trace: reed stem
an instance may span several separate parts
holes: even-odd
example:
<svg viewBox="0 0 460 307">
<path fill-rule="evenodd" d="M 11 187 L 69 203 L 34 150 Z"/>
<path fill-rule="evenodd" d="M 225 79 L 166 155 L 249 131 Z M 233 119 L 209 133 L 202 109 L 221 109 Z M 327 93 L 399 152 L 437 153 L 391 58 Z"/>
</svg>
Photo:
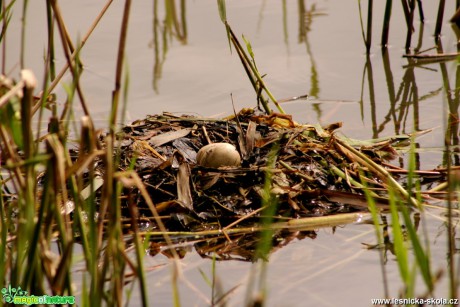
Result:
<svg viewBox="0 0 460 307">
<path fill-rule="evenodd" d="M 128 29 L 129 17 L 131 5 L 131 0 L 126 0 L 123 12 L 119 42 L 117 60 L 115 78 L 115 85 L 114 89 L 112 93 L 112 106 L 110 116 L 109 124 L 110 132 L 113 138 L 115 131 L 115 127 L 117 120 L 120 90 L 121 88 L 121 82 L 123 66 Z"/>
<path fill-rule="evenodd" d="M 388 45 L 389 31 L 390 27 L 390 23 L 392 7 L 392 0 L 387 0 L 385 8 L 384 19 L 381 43 L 382 49 L 387 49 Z"/>
<path fill-rule="evenodd" d="M 373 5 L 373 0 L 368 0 L 368 13 L 366 39 L 366 53 L 369 54 L 370 52 L 372 40 L 372 25 Z"/>
<path fill-rule="evenodd" d="M 445 4 L 445 0 L 439 0 L 439 4 L 438 9 L 436 24 L 434 36 L 435 36 L 435 42 L 437 43 L 439 41 L 442 29 L 443 18 L 444 14 Z"/>
</svg>

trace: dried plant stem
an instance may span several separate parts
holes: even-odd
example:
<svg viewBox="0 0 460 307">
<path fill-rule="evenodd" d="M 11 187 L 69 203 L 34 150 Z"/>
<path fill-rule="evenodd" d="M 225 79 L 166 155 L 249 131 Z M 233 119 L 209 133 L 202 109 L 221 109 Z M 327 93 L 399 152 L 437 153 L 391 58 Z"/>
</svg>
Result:
<svg viewBox="0 0 460 307">
<path fill-rule="evenodd" d="M 131 197 L 128 205 L 131 217 L 133 232 L 133 240 L 135 245 L 136 253 L 137 268 L 133 268 L 133 271 L 136 271 L 138 277 L 140 282 L 141 295 L 143 306 L 148 306 L 148 302 L 146 288 L 146 284 L 144 272 L 143 260 L 142 256 L 144 253 L 142 250 L 142 244 L 140 239 L 139 232 L 138 218 L 139 218 L 137 206 L 136 205 Z"/>
<path fill-rule="evenodd" d="M 21 22 L 21 42 L 20 61 L 20 68 L 23 69 L 25 68 L 24 55 L 25 57 L 25 38 L 26 22 L 27 18 L 26 17 L 27 8 L 28 4 L 28 0 L 24 0 L 23 5 L 22 15 Z"/>
<path fill-rule="evenodd" d="M 49 68 L 49 74 L 50 80 L 54 80 L 56 77 L 55 64 L 55 60 L 54 37 L 54 22 L 50 0 L 47 0 L 46 8 L 47 10 L 47 19 L 48 41 L 48 49 L 47 62 L 46 60 L 47 66 L 46 64 L 47 71 Z M 46 94 L 45 97 L 47 96 Z"/>
<path fill-rule="evenodd" d="M 373 4 L 373 0 L 368 0 L 367 24 L 366 34 L 364 28 L 361 5 L 361 0 L 359 0 L 358 3 L 359 15 L 360 19 L 361 31 L 362 36 L 366 49 L 366 53 L 369 54 L 370 52 L 372 41 L 372 24 Z"/>
<path fill-rule="evenodd" d="M 422 2 L 421 0 L 417 0 L 417 3 L 419 10 L 420 21 L 423 23 L 425 22 L 425 19 L 423 9 Z"/>
<path fill-rule="evenodd" d="M 262 77 L 255 66 L 250 60 L 247 55 L 244 51 L 236 36 L 228 24 L 229 23 L 225 23 L 228 28 L 231 35 L 231 40 L 238 52 L 240 56 L 244 61 L 250 69 L 255 80 L 261 88 L 265 90 L 266 94 L 275 105 L 280 113 L 285 114 L 284 110 L 282 108 L 279 104 L 277 100 L 268 88 L 262 78 Z M 268 106 L 264 105 L 264 108 L 268 114 L 273 113 Z"/>
<path fill-rule="evenodd" d="M 77 93 L 80 99 L 81 105 L 85 115 L 89 116 L 89 110 L 86 103 L 83 92 L 80 87 L 79 76 L 80 67 L 78 67 L 77 62 L 72 59 L 71 50 L 74 49 L 68 35 L 59 7 L 56 0 L 51 0 L 51 6 L 52 6 L 57 23 L 61 39 L 63 49 L 67 62 L 68 67 L 70 67 L 74 82 Z"/>
<path fill-rule="evenodd" d="M 121 29 L 118 48 L 117 62 L 116 66 L 115 81 L 115 85 L 114 89 L 112 93 L 112 105 L 110 117 L 109 122 L 111 135 L 113 136 L 117 119 L 117 117 L 121 84 L 122 73 L 126 42 L 128 30 L 128 24 L 131 4 L 131 0 L 126 0 L 123 12 L 123 17 L 121 25 Z"/>
<path fill-rule="evenodd" d="M 367 22 L 366 41 L 366 51 L 369 55 L 370 51 L 372 42 L 372 25 L 373 5 L 373 0 L 368 0 L 368 11 Z"/>
<path fill-rule="evenodd" d="M 12 275 L 12 281 L 18 284 L 22 284 L 23 273 L 27 273 L 24 268 L 23 262 L 27 256 L 30 249 L 27 242 L 33 233 L 35 209 L 35 201 L 34 197 L 35 183 L 35 176 L 34 172 L 35 166 L 33 163 L 26 163 L 24 166 L 24 175 L 20 174 L 20 176 L 25 176 L 24 185 L 19 193 L 22 194 L 19 203 L 19 212 L 16 243 L 17 253 L 17 257 L 16 262 L 13 266 Z M 23 141 L 24 161 L 30 161 L 33 157 L 35 150 L 35 144 L 33 137 L 31 126 L 32 119 L 31 110 L 33 103 L 33 91 L 36 86 L 36 80 L 32 72 L 28 70 L 22 70 L 21 75 L 23 87 L 23 95 L 21 103 L 21 119 Z"/>
<path fill-rule="evenodd" d="M 86 43 L 86 42 L 110 6 L 113 0 L 108 0 L 96 18 L 83 38 L 70 57 L 71 63 L 74 62 L 77 55 Z M 53 91 L 64 75 L 69 67 L 69 63 L 68 61 L 53 80 L 48 89 L 48 93 L 51 93 Z M 33 114 L 40 108 L 42 103 L 48 98 L 44 96 L 45 92 L 41 92 L 39 96 L 41 101 L 35 105 L 33 109 Z M 51 1 L 56 1 L 54 0 L 48 0 Z"/>
<path fill-rule="evenodd" d="M 7 29 L 8 22 L 6 14 L 6 1 L 2 1 L 2 8 L 1 6 L 2 13 L 4 16 L 2 20 L 2 35 L 3 33 L 2 42 L 2 71 L 1 69 L 2 75 L 6 75 L 6 37 L 7 33 L 6 29 Z"/>
<path fill-rule="evenodd" d="M 10 138 L 10 136 L 3 126 L 0 126 L 0 138 L 3 142 L 4 148 L 10 157 L 13 162 L 6 165 L 14 175 L 12 179 L 13 184 L 16 191 L 20 191 L 22 187 L 24 187 L 25 183 L 19 163 L 21 161 L 15 149 L 12 145 L 13 142 Z"/>
<path fill-rule="evenodd" d="M 382 179 L 386 181 L 390 187 L 390 189 L 394 188 L 406 199 L 410 202 L 410 204 L 418 208 L 421 206 L 417 200 L 410 196 L 407 190 L 406 190 L 393 178 L 389 172 L 382 167 L 378 165 L 368 157 L 357 150 L 340 139 L 336 138 L 335 140 L 337 145 L 342 148 L 342 152 L 348 151 L 352 154 L 355 160 L 356 160 L 361 164 L 367 167 Z"/>
<path fill-rule="evenodd" d="M 242 217 L 235 221 L 223 228 L 223 230 L 224 232 L 229 229 L 230 229 L 234 226 L 235 226 L 246 219 L 247 219 L 257 214 L 267 208 L 265 207 L 267 206 L 262 206 L 262 207 L 257 209 L 250 213 Z"/>
<path fill-rule="evenodd" d="M 257 94 L 258 99 L 262 102 L 263 107 L 267 114 L 271 114 L 273 112 L 270 108 L 266 99 L 264 99 L 261 93 L 263 89 L 265 92 L 275 105 L 280 113 L 285 114 L 284 110 L 279 104 L 277 100 L 268 88 L 262 78 L 255 64 L 254 60 L 254 56 L 250 44 L 247 40 L 243 38 L 245 40 L 248 51 L 252 57 L 252 61 L 244 50 L 238 39 L 231 28 L 227 21 L 226 14 L 226 9 L 225 0 L 217 0 L 218 8 L 220 17 L 226 29 L 230 47 L 232 43 L 237 51 L 244 68 L 250 80 L 253 87 Z"/>
<path fill-rule="evenodd" d="M 33 104 L 33 91 L 36 86 L 36 81 L 35 77 L 31 71 L 27 70 L 22 70 L 21 74 L 24 86 L 23 91 L 23 95 L 21 109 L 21 119 L 23 139 L 24 153 L 24 160 L 28 160 L 32 158 L 35 152 L 35 143 L 33 139 L 32 128 L 31 126 L 32 122 L 32 114 L 31 112 Z M 34 202 L 33 193 L 33 186 L 35 185 L 35 181 L 33 175 L 33 170 L 34 166 L 30 164 L 26 164 L 26 176 L 25 174 L 26 181 L 26 190 L 29 190 L 30 195 L 26 199 L 26 203 L 29 203 L 31 206 Z M 30 184 L 32 186 L 27 186 Z"/>
<path fill-rule="evenodd" d="M 249 227 L 233 228 L 225 230 L 228 234 L 233 234 L 252 233 L 266 229 L 276 230 L 281 229 L 313 230 L 323 227 L 328 227 L 352 223 L 355 222 L 361 222 L 367 219 L 371 218 L 371 214 L 367 212 L 357 212 L 353 213 L 347 213 L 318 217 L 312 217 L 296 219 L 292 219 L 286 222 L 276 222 L 266 226 L 266 227 L 261 226 Z M 148 232 L 138 232 L 142 236 L 163 236 L 167 235 L 172 236 L 187 236 L 191 235 L 196 236 L 206 236 L 221 235 L 223 234 L 221 229 L 217 229 L 213 230 L 209 230 L 196 232 L 190 231 L 170 231 Z"/>
<path fill-rule="evenodd" d="M 181 17 L 182 35 L 182 39 L 183 43 L 186 43 L 188 34 L 186 18 L 186 0 L 181 0 L 180 4 L 181 10 Z"/>
<path fill-rule="evenodd" d="M 436 23 L 435 33 L 434 34 L 436 43 L 440 38 L 440 36 L 442 28 L 443 19 L 445 4 L 445 0 L 440 0 L 439 3 L 437 18 Z"/>
<path fill-rule="evenodd" d="M 385 8 L 384 19 L 382 34 L 381 45 L 382 49 L 387 49 L 388 44 L 389 32 L 391 15 L 392 7 L 392 0 L 387 0 Z"/>
<path fill-rule="evenodd" d="M 135 172 L 131 171 L 116 173 L 115 177 L 119 180 L 126 186 L 136 186 L 139 190 L 145 201 L 151 211 L 158 226 L 173 258 L 174 262 L 172 268 L 172 280 L 173 294 L 174 306 L 180 306 L 179 291 L 177 285 L 177 280 L 179 273 L 180 268 L 178 263 L 179 257 L 176 250 L 173 247 L 174 245 L 170 237 L 152 200 L 140 178 Z M 146 233 L 138 232 L 139 235 L 142 235 Z"/>
<path fill-rule="evenodd" d="M 411 42 L 412 34 L 414 30 L 413 23 L 415 7 L 415 0 L 402 0 L 403 8 L 405 15 L 407 27 L 406 43 L 405 44 L 406 53 L 409 53 Z"/>
</svg>

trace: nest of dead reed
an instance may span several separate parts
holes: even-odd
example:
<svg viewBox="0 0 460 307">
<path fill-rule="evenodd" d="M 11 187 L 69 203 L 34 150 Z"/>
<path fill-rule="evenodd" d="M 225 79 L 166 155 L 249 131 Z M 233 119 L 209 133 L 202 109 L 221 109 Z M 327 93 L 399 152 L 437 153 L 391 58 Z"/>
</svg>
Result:
<svg viewBox="0 0 460 307">
<path fill-rule="evenodd" d="M 243 217 L 249 217 L 241 225 L 249 225 L 259 218 L 267 187 L 272 198 L 276 199 L 277 208 L 274 220 L 305 218 L 368 210 L 358 178 L 366 173 L 369 186 L 378 185 L 380 181 L 378 174 L 374 174 L 353 155 L 355 150 L 373 163 L 381 164 L 384 155 L 394 156 L 395 152 L 389 141 L 355 149 L 335 135 L 335 130 L 340 127 L 340 123 L 325 127 L 297 124 L 289 115 L 275 114 L 268 115 L 258 114 L 252 109 L 243 109 L 237 115 L 222 119 L 201 118 L 190 116 L 178 116 L 168 113 L 146 117 L 122 128 L 118 136 L 118 148 L 121 159 L 120 166 L 121 170 L 134 169 L 142 180 L 160 215 L 173 217 L 164 223 L 168 229 L 193 231 L 224 227 Z M 210 142 L 225 142 L 235 145 L 241 155 L 242 163 L 240 167 L 205 168 L 196 164 L 197 151 Z M 151 217 L 152 213 L 138 189 L 134 187 L 123 190 L 124 209 L 128 207 L 128 202 L 135 203 L 141 217 Z M 267 174 L 270 174 L 270 181 L 266 183 Z M 272 167 L 268 167 L 269 161 L 273 162 Z M 127 208 L 123 214 L 130 214 Z"/>
</svg>

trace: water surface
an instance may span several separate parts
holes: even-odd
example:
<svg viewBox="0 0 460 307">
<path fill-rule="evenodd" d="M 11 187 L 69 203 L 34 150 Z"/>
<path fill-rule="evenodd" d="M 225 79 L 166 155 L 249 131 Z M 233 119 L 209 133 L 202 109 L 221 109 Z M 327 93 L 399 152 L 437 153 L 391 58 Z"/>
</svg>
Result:
<svg viewBox="0 0 460 307">
<path fill-rule="evenodd" d="M 266 75 L 264 81 L 278 99 L 308 94 L 310 99 L 284 103 L 283 108 L 299 122 L 328 124 L 343 121 L 342 133 L 357 140 L 389 136 L 428 129 L 433 131 L 418 138 L 420 168 L 429 169 L 445 163 L 442 150 L 446 134 L 448 142 L 458 145 L 458 130 L 447 131 L 448 111 L 457 116 L 459 97 L 456 83 L 457 61 L 408 67 L 408 61 L 403 57 L 406 31 L 400 3 L 394 3 L 389 46 L 387 55 L 382 54 L 379 44 L 384 1 L 374 2 L 374 36 L 371 54 L 367 57 L 361 33 L 357 1 L 227 1 L 227 13 L 230 25 L 240 38 L 242 34 L 251 42 L 259 70 Z M 236 109 L 255 106 L 255 95 L 235 52 L 230 51 L 224 27 L 220 21 L 215 1 L 186 1 L 186 35 L 182 40 L 167 33 L 164 41 L 164 8 L 161 2 L 158 7 L 156 28 L 153 1 L 133 1 L 126 58 L 129 77 L 127 121 L 166 111 L 217 117 L 233 113 L 231 93 Z M 342 228 L 319 230 L 315 239 L 295 240 L 272 254 L 268 267 L 268 306 L 275 306 L 369 306 L 372 299 L 384 296 L 378 251 L 365 249 L 363 243 L 372 244 L 376 241 L 372 225 L 349 225 Z M 80 54 L 85 68 L 82 78 L 82 87 L 98 126 L 106 127 L 114 80 L 115 63 L 123 3 L 115 0 Z M 210 290 L 198 270 L 210 273 L 212 262 L 191 251 L 181 262 L 182 271 L 180 293 L 183 306 L 203 306 L 209 304 Z M 30 1 L 27 23 L 26 64 L 41 76 L 46 42 L 44 34 L 45 24 L 42 1 Z M 105 1 L 67 1 L 59 1 L 71 38 L 82 38 Z M 217 262 L 217 274 L 225 290 L 240 285 L 230 298 L 230 305 L 239 306 L 243 302 L 249 273 L 255 264 L 237 261 Z M 147 274 L 150 300 L 155 307 L 171 305 L 170 268 L 167 264 Z M 437 219 L 441 212 L 436 212 L 424 219 L 429 232 L 434 270 L 446 267 L 446 239 L 443 223 Z M 424 1 L 426 19 L 423 25 L 416 19 L 412 47 L 419 45 L 418 36 L 423 28 L 419 50 L 434 48 L 434 31 L 437 8 L 437 1 Z M 401 284 L 394 256 L 389 253 L 386 267 L 392 296 L 397 296 Z M 17 71 L 19 36 L 9 35 L 7 58 L 12 75 Z M 457 52 L 456 37 L 449 23 L 444 23 L 442 41 L 444 52 Z M 146 257 L 146 267 L 169 262 L 165 256 Z M 19 11 L 14 17 L 12 27 L 19 33 Z M 65 100 L 64 90 L 58 88 L 58 102 L 62 105 Z M 439 284 L 439 297 L 447 297 L 446 288 Z M 56 60 L 57 67 L 61 67 L 65 61 L 61 54 Z M 76 119 L 82 113 L 79 104 L 75 102 Z M 404 168 L 404 157 L 393 162 Z M 449 18 L 454 7 L 448 6 L 446 14 Z M 302 2 L 306 13 L 299 16 Z M 135 291 L 133 301 L 139 299 Z"/>
</svg>

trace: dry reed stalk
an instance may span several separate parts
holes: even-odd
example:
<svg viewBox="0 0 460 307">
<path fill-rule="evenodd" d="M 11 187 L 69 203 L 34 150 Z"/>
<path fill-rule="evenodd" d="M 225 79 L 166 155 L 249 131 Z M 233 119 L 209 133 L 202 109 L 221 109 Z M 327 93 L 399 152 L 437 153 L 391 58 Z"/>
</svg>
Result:
<svg viewBox="0 0 460 307">
<path fill-rule="evenodd" d="M 86 33 L 79 44 L 71 55 L 70 58 L 70 62 L 73 63 L 77 55 L 86 43 L 89 38 L 110 6 L 113 0 L 108 0 Z M 51 93 L 53 91 L 64 75 L 69 67 L 69 61 L 64 66 L 50 85 L 48 89 L 48 93 Z M 33 109 L 33 115 L 41 107 L 41 103 L 37 103 Z M 48 98 L 43 96 L 44 92 L 41 92 L 39 96 L 40 100 L 43 101 Z M 49 0 L 54 1 L 56 0 Z"/>
<path fill-rule="evenodd" d="M 390 23 L 392 7 L 392 0 L 387 0 L 386 3 L 384 16 L 384 20 L 382 32 L 381 45 L 382 49 L 387 49 L 388 45 L 389 31 L 390 27 Z"/>
<path fill-rule="evenodd" d="M 55 17 L 58 27 L 61 38 L 62 45 L 64 54 L 66 58 L 68 67 L 69 67 L 72 75 L 74 84 L 77 91 L 78 97 L 79 95 L 81 105 L 85 115 L 89 117 L 89 110 L 86 103 L 83 92 L 81 88 L 79 80 L 80 74 L 79 72 L 81 68 L 79 66 L 77 61 L 73 60 L 71 55 L 72 45 L 71 40 L 69 39 L 65 24 L 59 7 L 56 0 L 51 0 L 51 5 L 53 9 Z"/>
<path fill-rule="evenodd" d="M 119 101 L 119 97 L 121 86 L 121 82 L 125 49 L 126 42 L 128 30 L 129 18 L 131 4 L 131 0 L 126 0 L 123 12 L 119 41 L 117 59 L 116 68 L 114 89 L 112 92 L 112 105 L 110 117 L 109 121 L 110 127 L 109 126 L 110 132 L 113 138 L 115 131 L 115 127 L 117 119 Z"/>
<path fill-rule="evenodd" d="M 445 0 L 439 0 L 439 4 L 436 22 L 435 33 L 434 31 L 435 41 L 438 42 L 439 41 L 441 33 L 443 20 L 445 4 Z"/>
</svg>

